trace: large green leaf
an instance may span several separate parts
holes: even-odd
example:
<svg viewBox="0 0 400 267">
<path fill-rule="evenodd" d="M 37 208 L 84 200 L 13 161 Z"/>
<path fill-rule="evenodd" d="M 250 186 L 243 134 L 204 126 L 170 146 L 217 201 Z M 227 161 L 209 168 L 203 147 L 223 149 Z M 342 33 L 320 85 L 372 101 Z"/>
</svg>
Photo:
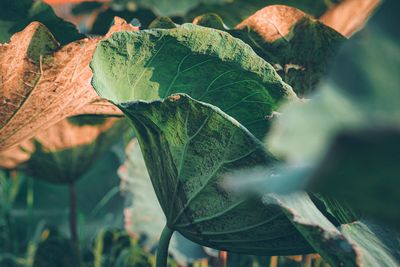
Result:
<svg viewBox="0 0 400 267">
<path fill-rule="evenodd" d="M 301 96 L 308 94 L 314 90 L 321 77 L 327 74 L 328 68 L 333 62 L 334 57 L 345 38 L 339 33 L 295 8 L 284 6 L 271 6 L 260 10 L 239 24 L 236 29 L 226 30 L 231 34 L 236 37 L 241 39 L 252 47 L 256 53 L 268 62 L 272 64 L 285 82 L 291 85 L 296 93 Z M 224 28 L 222 20 L 217 15 L 211 14 L 207 14 L 196 19 L 198 25 L 222 29 Z"/>
<path fill-rule="evenodd" d="M 79 33 L 73 24 L 67 22 L 56 16 L 51 7 L 41 1 L 23 0 L 13 1 L 15 0 L 2 0 L 0 3 L 0 43 L 9 42 L 11 37 L 14 33 L 18 32 L 25 28 L 30 22 L 37 21 L 43 23 L 53 34 L 59 42 L 63 45 L 73 41 L 81 39 L 85 37 L 84 35 Z"/>
<path fill-rule="evenodd" d="M 260 142 L 236 121 L 211 105 L 199 102 L 185 95 L 174 95 L 162 101 L 121 103 L 119 106 L 131 120 L 135 128 L 155 191 L 167 220 L 168 227 L 179 232 L 194 242 L 214 248 L 251 254 L 264 254 L 268 255 L 285 254 L 296 254 L 310 252 L 310 248 L 275 204 L 264 206 L 259 198 L 249 199 L 226 191 L 220 186 L 225 175 L 237 169 L 253 167 L 258 165 L 267 166 L 275 163 L 274 158 L 266 152 Z"/>
<path fill-rule="evenodd" d="M 319 254 L 333 266 L 362 266 L 366 267 L 383 266 L 387 267 L 392 266 L 398 266 L 398 250 L 397 245 L 389 244 L 393 238 L 398 243 L 400 235 L 392 231 L 392 238 L 387 238 L 383 235 L 376 232 L 365 223 L 359 221 L 347 224 L 344 224 L 337 228 L 330 222 L 326 218 L 314 205 L 310 198 L 304 193 L 295 193 L 293 194 L 284 196 L 272 195 L 265 195 L 264 200 L 269 206 L 273 198 L 277 201 L 278 205 L 284 209 L 286 215 L 290 218 L 294 225 L 304 236 Z"/>
<path fill-rule="evenodd" d="M 101 96 L 115 103 L 136 100 L 151 100 L 163 98 L 175 93 L 186 93 L 195 99 L 215 105 L 236 119 L 246 127 L 258 138 L 263 138 L 269 127 L 269 118 L 283 101 L 296 98 L 290 87 L 283 83 L 281 79 L 272 66 L 256 55 L 248 45 L 224 32 L 190 24 L 186 24 L 178 28 L 166 30 L 162 29 L 133 32 L 125 32 L 114 34 L 110 39 L 100 42 L 95 52 L 91 64 L 94 74 L 92 84 Z"/>
</svg>

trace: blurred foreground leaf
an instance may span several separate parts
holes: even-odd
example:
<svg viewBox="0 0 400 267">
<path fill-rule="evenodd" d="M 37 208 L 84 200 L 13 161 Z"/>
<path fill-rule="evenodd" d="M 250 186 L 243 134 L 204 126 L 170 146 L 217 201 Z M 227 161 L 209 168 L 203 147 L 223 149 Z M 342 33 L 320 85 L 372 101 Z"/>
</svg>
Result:
<svg viewBox="0 0 400 267">
<path fill-rule="evenodd" d="M 398 228 L 400 221 L 400 213 L 398 204 L 400 203 L 400 180 L 399 176 L 400 172 L 400 167 L 398 163 L 397 156 L 400 146 L 400 130 L 397 128 L 384 128 L 366 129 L 362 128 L 354 131 L 347 131 L 337 135 L 328 149 L 327 153 L 318 166 L 316 170 L 311 173 L 311 181 L 309 186 L 312 190 L 344 200 L 348 203 L 355 209 L 365 214 L 390 224 Z"/>
<path fill-rule="evenodd" d="M 390 21 L 398 20 L 394 10 L 397 4 L 390 2 L 385 2 L 367 28 L 346 45 L 338 59 L 332 75 L 319 94 L 307 103 L 288 106 L 275 125 L 268 143 L 275 151 L 290 161 L 312 166 L 308 171 L 296 178 L 304 185 L 311 179 L 310 185 L 313 189 L 347 201 L 349 205 L 376 219 L 398 226 L 400 217 L 398 210 L 397 187 L 399 183 L 400 168 L 396 162 L 396 156 L 399 145 L 400 107 L 400 92 L 397 87 L 400 81 L 396 71 L 400 65 L 400 48 L 398 44 L 399 36 L 391 30 Z"/>
<path fill-rule="evenodd" d="M 290 218 L 294 225 L 304 236 L 310 243 L 313 248 L 327 261 L 333 266 L 366 266 L 370 267 L 377 266 L 394 267 L 399 265 L 399 254 L 398 247 L 390 243 L 392 239 L 398 242 L 400 237 L 399 233 L 393 232 L 391 238 L 385 238 L 384 236 L 372 231 L 367 225 L 361 221 L 357 221 L 349 224 L 344 224 L 337 228 L 330 222 L 326 218 L 314 205 L 310 198 L 304 193 L 292 193 L 294 194 L 283 196 L 273 195 L 279 206 L 285 208 L 285 214 Z M 269 206 L 271 195 L 265 195 L 264 199 Z"/>
</svg>

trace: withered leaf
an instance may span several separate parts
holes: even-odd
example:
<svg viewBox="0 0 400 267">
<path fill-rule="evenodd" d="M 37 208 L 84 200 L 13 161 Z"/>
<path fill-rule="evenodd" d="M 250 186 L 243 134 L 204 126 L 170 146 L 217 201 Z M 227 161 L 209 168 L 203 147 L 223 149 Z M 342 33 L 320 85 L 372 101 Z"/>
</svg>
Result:
<svg viewBox="0 0 400 267">
<path fill-rule="evenodd" d="M 71 43 L 63 47 L 60 46 L 45 26 L 37 22 L 33 22 L 22 31 L 12 37 L 10 43 L 0 45 L 0 104 L 0 151 L 12 147 L 33 136 L 42 130 L 54 124 L 71 115 L 84 114 L 120 114 L 119 110 L 98 97 L 90 84 L 92 73 L 88 66 L 97 43 L 104 38 L 86 38 Z M 136 28 L 117 17 L 107 36 L 116 31 L 137 30 Z"/>
</svg>

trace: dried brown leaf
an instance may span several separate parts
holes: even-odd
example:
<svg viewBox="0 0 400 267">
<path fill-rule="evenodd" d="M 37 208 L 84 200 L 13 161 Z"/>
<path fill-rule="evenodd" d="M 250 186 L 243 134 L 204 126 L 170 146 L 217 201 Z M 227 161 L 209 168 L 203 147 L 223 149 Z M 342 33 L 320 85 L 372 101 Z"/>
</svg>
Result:
<svg viewBox="0 0 400 267">
<path fill-rule="evenodd" d="M 10 148 L 35 135 L 40 131 L 45 129 L 71 115 L 84 114 L 121 114 L 119 110 L 100 99 L 90 84 L 92 74 L 89 64 L 96 45 L 102 38 L 86 38 L 69 44 L 60 48 L 45 26 L 37 22 L 33 22 L 22 31 L 14 35 L 8 44 L 0 45 L 0 103 L 2 103 L 0 110 L 0 152 Z M 115 22 L 106 36 L 114 32 L 139 29 L 116 17 Z"/>
<path fill-rule="evenodd" d="M 289 34 L 292 28 L 299 20 L 303 18 L 306 14 L 298 9 L 292 7 L 281 5 L 273 5 L 264 8 L 258 11 L 248 18 L 239 24 L 236 28 L 241 29 L 245 28 L 246 26 L 258 33 L 266 41 L 271 43 Z"/>
</svg>

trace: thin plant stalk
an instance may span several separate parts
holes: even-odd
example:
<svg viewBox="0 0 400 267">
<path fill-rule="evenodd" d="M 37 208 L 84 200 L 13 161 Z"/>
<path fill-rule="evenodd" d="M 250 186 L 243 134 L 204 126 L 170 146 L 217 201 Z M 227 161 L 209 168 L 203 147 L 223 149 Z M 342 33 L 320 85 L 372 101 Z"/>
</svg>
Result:
<svg viewBox="0 0 400 267">
<path fill-rule="evenodd" d="M 33 215 L 34 195 L 34 182 L 32 178 L 29 178 L 27 181 L 27 187 L 26 202 L 28 214 L 28 223 L 29 221 L 27 228 L 28 235 L 26 236 L 30 237 L 33 235 L 33 231 L 32 227 L 33 223 Z"/>
<path fill-rule="evenodd" d="M 227 259 L 228 255 L 226 251 L 220 251 L 218 255 L 219 260 L 217 261 L 220 263 L 218 263 L 220 267 L 227 267 Z"/>
<path fill-rule="evenodd" d="M 77 224 L 77 200 L 75 183 L 71 182 L 68 186 L 69 192 L 69 224 L 71 239 L 74 244 L 78 250 L 79 242 Z"/>
<path fill-rule="evenodd" d="M 174 231 L 171 229 L 166 225 L 163 230 L 161 234 L 158 246 L 156 260 L 156 267 L 166 267 L 167 265 L 168 255 L 168 251 L 170 240 Z"/>
</svg>

